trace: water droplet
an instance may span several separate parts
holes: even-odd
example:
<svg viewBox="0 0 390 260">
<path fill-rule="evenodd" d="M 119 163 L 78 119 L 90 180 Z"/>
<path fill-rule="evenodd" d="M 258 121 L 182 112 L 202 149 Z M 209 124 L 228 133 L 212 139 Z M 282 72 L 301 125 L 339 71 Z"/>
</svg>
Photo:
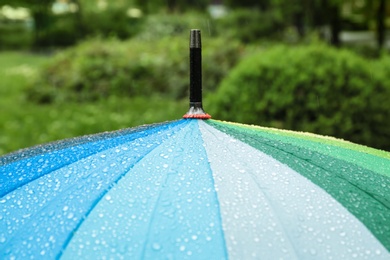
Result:
<svg viewBox="0 0 390 260">
<path fill-rule="evenodd" d="M 66 211 L 70 208 L 68 206 L 64 206 L 63 209 L 63 211 Z"/>
<path fill-rule="evenodd" d="M 157 243 L 153 243 L 152 246 L 153 249 L 156 250 L 160 250 L 161 249 L 161 245 Z"/>
</svg>

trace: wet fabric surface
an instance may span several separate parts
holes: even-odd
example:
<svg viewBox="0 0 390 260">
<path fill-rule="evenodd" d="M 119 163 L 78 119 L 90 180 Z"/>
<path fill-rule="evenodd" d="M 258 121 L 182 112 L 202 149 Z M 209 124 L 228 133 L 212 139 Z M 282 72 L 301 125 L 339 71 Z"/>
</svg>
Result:
<svg viewBox="0 0 390 260">
<path fill-rule="evenodd" d="M 0 259 L 24 258 L 106 258 L 125 259 L 246 259 L 294 258 L 301 259 L 324 258 L 389 258 L 390 240 L 390 158 L 388 153 L 324 137 L 210 120 L 205 121 L 189 119 L 71 139 L 23 150 L 0 158 Z"/>
</svg>

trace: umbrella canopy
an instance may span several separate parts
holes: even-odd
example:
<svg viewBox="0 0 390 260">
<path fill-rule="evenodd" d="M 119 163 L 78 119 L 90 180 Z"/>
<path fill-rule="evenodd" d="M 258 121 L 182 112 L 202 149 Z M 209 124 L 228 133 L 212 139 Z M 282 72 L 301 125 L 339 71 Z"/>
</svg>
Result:
<svg viewBox="0 0 390 260">
<path fill-rule="evenodd" d="M 308 134 L 209 120 L 182 119 L 175 121 L 66 140 L 17 152 L 0 158 L 0 246 L 1 258 L 10 259 L 41 258 L 98 258 L 107 257 L 132 259 L 155 258 L 238 259 L 261 258 L 267 259 L 284 258 L 361 258 L 389 259 L 390 239 L 390 154 L 340 140 Z"/>
</svg>

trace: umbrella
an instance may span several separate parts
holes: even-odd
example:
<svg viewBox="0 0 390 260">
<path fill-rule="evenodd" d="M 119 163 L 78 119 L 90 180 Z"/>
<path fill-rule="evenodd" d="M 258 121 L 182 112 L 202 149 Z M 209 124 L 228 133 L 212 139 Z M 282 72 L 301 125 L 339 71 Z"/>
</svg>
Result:
<svg viewBox="0 0 390 260">
<path fill-rule="evenodd" d="M 390 153 L 329 137 L 214 120 L 203 110 L 201 99 L 200 73 L 190 73 L 198 91 L 190 90 L 190 108 L 184 119 L 70 139 L 18 151 L 0 158 L 0 259 L 52 258 L 75 259 L 228 259 L 290 259 L 359 258 L 390 259 Z M 193 29 L 191 38 L 196 44 L 190 45 L 190 49 L 200 49 L 200 32 Z M 199 50 L 194 50 L 199 60 L 192 66 L 200 68 Z"/>
</svg>

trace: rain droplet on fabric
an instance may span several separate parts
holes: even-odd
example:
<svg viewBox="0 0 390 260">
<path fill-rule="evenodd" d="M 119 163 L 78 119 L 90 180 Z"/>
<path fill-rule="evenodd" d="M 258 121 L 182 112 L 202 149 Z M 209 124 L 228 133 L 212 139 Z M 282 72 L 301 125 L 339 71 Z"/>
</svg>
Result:
<svg viewBox="0 0 390 260">
<path fill-rule="evenodd" d="M 157 251 L 161 249 L 161 245 L 158 243 L 153 243 L 152 246 L 153 249 Z"/>
</svg>

